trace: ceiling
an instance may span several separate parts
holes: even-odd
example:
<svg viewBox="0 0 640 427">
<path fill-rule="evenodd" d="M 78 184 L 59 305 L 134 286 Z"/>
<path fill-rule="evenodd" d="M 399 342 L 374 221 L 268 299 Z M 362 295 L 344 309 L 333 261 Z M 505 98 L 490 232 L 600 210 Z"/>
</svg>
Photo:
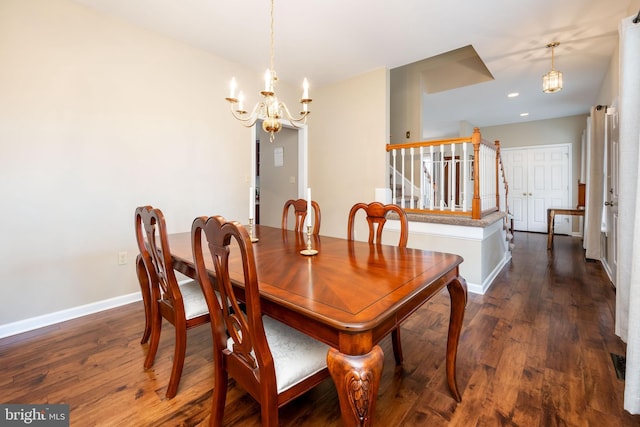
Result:
<svg viewBox="0 0 640 427">
<path fill-rule="evenodd" d="M 618 25 L 621 19 L 637 12 L 640 0 L 404 0 L 392 2 L 387 0 L 275 0 L 275 66 L 280 80 L 297 86 L 307 76 L 312 88 L 328 85 L 382 67 L 394 69 L 471 44 L 495 80 L 423 95 L 424 137 L 438 137 L 453 132 L 457 134 L 460 120 L 479 127 L 584 114 L 597 102 L 597 96 L 617 45 Z M 261 75 L 269 64 L 270 1 L 264 0 L 74 0 L 77 2 L 188 44 L 210 51 L 216 55 L 255 69 Z M 544 94 L 541 89 L 542 76 L 551 68 L 551 51 L 545 47 L 550 41 L 560 41 L 560 45 L 555 51 L 555 68 L 564 73 L 564 90 L 553 94 Z M 519 92 L 518 98 L 507 98 L 510 92 Z"/>
</svg>

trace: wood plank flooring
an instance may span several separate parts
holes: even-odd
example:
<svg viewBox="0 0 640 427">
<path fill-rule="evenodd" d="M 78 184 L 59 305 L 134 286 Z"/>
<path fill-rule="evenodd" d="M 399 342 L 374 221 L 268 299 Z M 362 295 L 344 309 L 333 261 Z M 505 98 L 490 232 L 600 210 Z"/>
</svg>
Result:
<svg viewBox="0 0 640 427">
<path fill-rule="evenodd" d="M 640 426 L 640 416 L 632 416 L 623 410 L 623 381 L 617 379 L 610 353 L 624 355 L 624 345 L 614 334 L 614 291 L 599 263 L 584 261 L 580 239 L 556 235 L 553 252 L 547 252 L 545 234 L 516 233 L 513 258 L 484 296 L 470 294 L 458 356 L 458 379 L 463 401 L 456 404 L 446 385 L 444 358 L 449 309 L 448 296 L 444 290 L 403 325 L 404 365 L 396 368 L 389 338 L 382 342 L 385 363 L 376 411 L 376 426 Z M 195 426 L 207 423 L 211 396 L 211 339 L 208 325 L 189 331 L 185 366 L 177 396 L 169 401 L 164 395 L 171 368 L 174 329 L 165 322 L 155 366 L 146 372 L 142 366 L 148 345 L 139 345 L 143 324 L 142 302 L 0 340 L 0 403 L 68 403 L 71 408 L 71 426 Z M 279 411 L 282 426 L 340 426 L 337 395 L 330 379 Z M 225 412 L 225 426 L 260 426 L 259 408 L 253 399 L 232 383 Z"/>
</svg>

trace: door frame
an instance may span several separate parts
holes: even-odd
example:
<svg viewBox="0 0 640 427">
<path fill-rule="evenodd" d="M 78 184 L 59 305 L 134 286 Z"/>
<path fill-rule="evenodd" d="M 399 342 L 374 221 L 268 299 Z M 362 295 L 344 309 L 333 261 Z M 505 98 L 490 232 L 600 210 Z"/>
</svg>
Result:
<svg viewBox="0 0 640 427">
<path fill-rule="evenodd" d="M 564 143 L 521 146 L 505 147 L 501 147 L 501 152 L 508 151 L 522 150 L 523 151 L 545 149 L 550 149 L 566 147 L 568 155 L 567 160 L 567 171 L 568 177 L 567 176 L 568 187 L 568 203 L 571 204 L 573 200 L 573 195 L 574 191 L 572 182 L 573 172 L 573 144 L 569 142 Z M 569 222 L 568 229 L 568 235 L 577 236 L 581 235 L 583 225 L 581 222 L 578 232 L 573 232 L 573 227 L 571 222 Z M 529 199 L 527 199 L 527 211 L 529 210 L 528 205 Z M 529 174 L 527 170 L 527 181 L 529 180 Z M 514 195 L 510 193 L 510 197 L 514 198 Z M 508 175 L 507 180 L 511 179 Z M 557 228 L 563 229 L 562 226 Z M 550 208 L 554 206 L 546 206 Z M 547 216 L 545 214 L 545 221 Z M 511 207 L 512 203 L 509 204 Z M 529 185 L 528 181 L 527 186 Z"/>
<path fill-rule="evenodd" d="M 309 185 L 308 178 L 308 127 L 306 124 L 297 126 L 293 126 L 288 120 L 282 120 L 282 126 L 297 131 L 298 151 L 298 167 L 297 186 L 298 198 L 305 198 L 306 193 L 306 189 Z M 250 166 L 251 175 L 249 179 L 251 188 L 256 188 L 257 166 L 256 139 L 257 141 L 257 126 L 262 126 L 262 120 L 257 120 L 255 124 L 250 128 L 251 139 L 250 143 L 251 149 L 251 168 Z"/>
<path fill-rule="evenodd" d="M 607 232 L 601 231 L 601 260 L 603 267 L 609 278 L 613 286 L 616 287 L 617 262 L 618 257 L 617 246 L 618 228 L 617 224 L 618 212 L 619 174 L 619 119 L 616 100 L 612 101 L 612 106 L 607 108 L 604 127 L 605 133 L 605 140 L 606 172 L 603 185 L 608 189 L 604 194 L 603 199 L 603 203 L 608 202 L 613 205 L 606 207 Z M 613 132 L 611 127 L 613 124 Z"/>
</svg>

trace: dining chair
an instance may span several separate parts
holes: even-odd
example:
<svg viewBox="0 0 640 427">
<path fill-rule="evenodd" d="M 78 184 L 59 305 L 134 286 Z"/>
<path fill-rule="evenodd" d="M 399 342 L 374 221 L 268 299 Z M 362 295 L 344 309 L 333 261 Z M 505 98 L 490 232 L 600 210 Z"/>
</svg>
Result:
<svg viewBox="0 0 640 427">
<path fill-rule="evenodd" d="M 168 243 L 166 224 L 161 210 L 148 206 L 140 206 L 135 211 L 135 222 L 136 238 L 143 266 L 146 271 L 146 285 L 150 291 L 150 343 L 143 367 L 148 370 L 153 366 L 159 343 L 163 318 L 173 325 L 175 330 L 175 343 L 173 365 L 166 393 L 168 399 L 176 395 L 184 364 L 188 329 L 211 322 L 205 299 L 197 281 L 191 280 L 179 285 L 175 273 Z M 138 277 L 143 274 L 139 265 Z M 144 280 L 140 280 L 142 288 Z"/>
<path fill-rule="evenodd" d="M 144 309 L 145 317 L 145 325 L 140 343 L 143 344 L 147 343 L 150 337 L 152 320 L 152 313 L 151 292 L 149 280 L 146 268 L 141 254 L 138 254 L 136 258 L 136 272 L 140 286 Z"/>
<path fill-rule="evenodd" d="M 364 203 L 356 203 L 350 210 L 348 220 L 348 240 L 354 241 L 354 224 L 357 213 L 362 209 L 366 215 L 369 231 L 368 240 L 369 244 L 381 245 L 383 228 L 387 220 L 387 213 L 394 212 L 398 215 L 400 223 L 400 234 L 397 246 L 401 248 L 406 248 L 408 239 L 408 221 L 406 213 L 403 209 L 396 205 L 392 204 L 383 204 L 379 202 L 373 202 L 368 204 Z M 394 356 L 397 365 L 402 364 L 403 358 L 400 331 L 400 326 L 398 325 L 392 330 L 392 340 Z"/>
<path fill-rule="evenodd" d="M 278 408 L 314 387 L 329 376 L 326 362 L 328 346 L 272 318 L 262 314 L 258 279 L 252 243 L 246 229 L 237 222 L 230 222 L 220 216 L 195 218 L 192 227 L 192 246 L 197 275 L 209 309 L 213 342 L 214 376 L 212 411 L 210 418 L 210 426 L 222 426 L 229 376 L 260 403 L 262 426 L 278 426 Z M 215 287 L 206 268 L 203 246 L 208 247 L 210 265 L 215 269 Z M 237 252 L 241 262 L 230 261 L 232 252 Z M 243 296 L 242 306 L 236 294 L 238 289 Z"/>
<path fill-rule="evenodd" d="M 288 221 L 290 207 L 293 207 L 293 212 L 295 220 L 295 224 L 293 230 L 297 232 L 302 232 L 306 233 L 306 230 L 304 226 L 307 213 L 307 200 L 303 199 L 299 199 L 295 200 L 291 199 L 286 201 L 283 208 L 282 221 L 282 229 L 288 229 L 287 225 Z M 319 205 L 317 202 L 312 200 L 311 203 L 314 217 L 313 220 L 313 225 L 312 234 L 317 235 L 319 234 L 321 218 L 321 213 Z"/>
</svg>

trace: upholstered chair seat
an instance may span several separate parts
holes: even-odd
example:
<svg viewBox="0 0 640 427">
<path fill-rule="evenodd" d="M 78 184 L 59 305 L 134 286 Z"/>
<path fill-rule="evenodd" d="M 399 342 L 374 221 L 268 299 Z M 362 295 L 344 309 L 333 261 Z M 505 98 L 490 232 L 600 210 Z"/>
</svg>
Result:
<svg viewBox="0 0 640 427">
<path fill-rule="evenodd" d="M 274 362 L 277 388 L 277 392 L 281 393 L 298 383 L 326 368 L 326 359 L 329 346 L 276 320 L 264 315 L 262 318 L 266 337 Z M 227 342 L 227 349 L 233 352 L 233 339 L 229 338 Z"/>
<path fill-rule="evenodd" d="M 208 310 L 207 304 L 198 282 L 194 280 L 190 280 L 180 285 L 180 289 L 182 296 L 185 312 L 185 318 L 188 320 L 204 315 L 208 315 L 209 311 Z"/>
</svg>

